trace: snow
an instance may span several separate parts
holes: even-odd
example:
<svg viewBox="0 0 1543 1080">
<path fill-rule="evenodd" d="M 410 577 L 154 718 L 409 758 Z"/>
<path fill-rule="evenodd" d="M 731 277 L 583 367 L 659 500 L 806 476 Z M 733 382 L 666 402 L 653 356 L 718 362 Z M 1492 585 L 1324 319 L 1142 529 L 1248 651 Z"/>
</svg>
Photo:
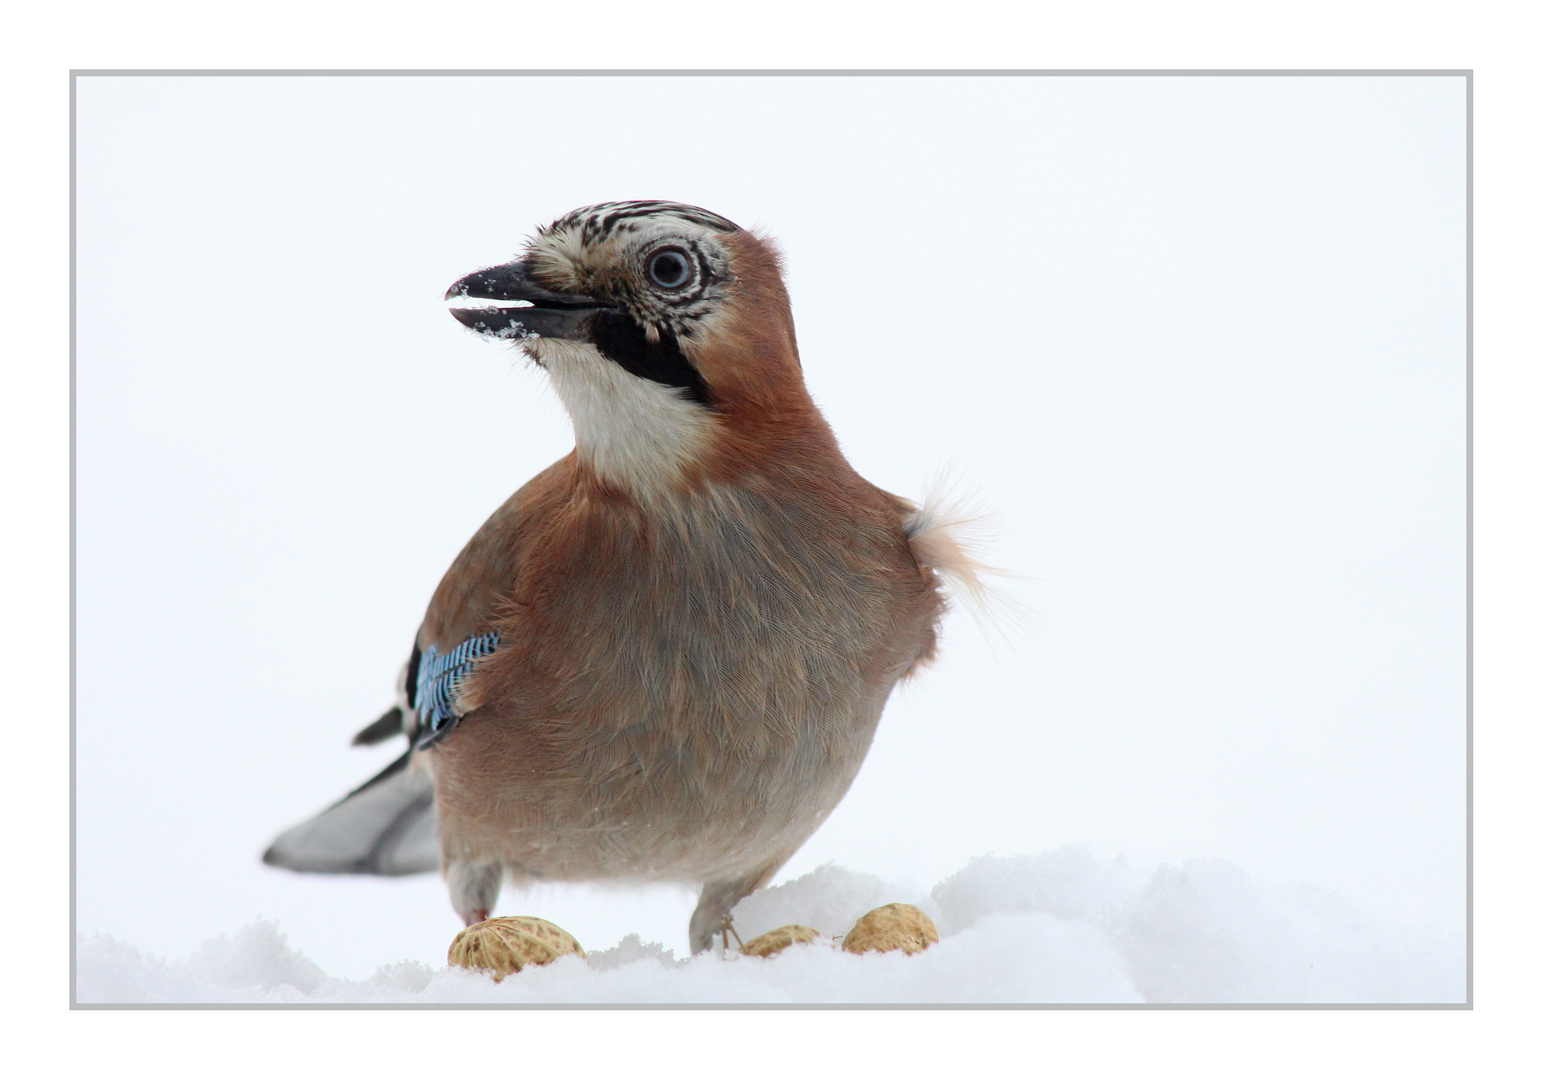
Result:
<svg viewBox="0 0 1543 1080">
<path fill-rule="evenodd" d="M 771 959 L 712 953 L 684 959 L 633 934 L 614 945 L 526 970 L 497 984 L 484 974 L 408 961 L 387 964 L 362 981 L 334 978 L 292 947 L 277 924 L 261 920 L 206 943 L 185 961 L 160 959 L 103 933 L 77 939 L 77 1001 L 84 1003 L 399 1003 L 418 1004 L 659 1003 L 977 1003 L 1460 1003 L 1466 998 L 1464 941 L 1437 929 L 1400 926 L 1369 916 L 1336 894 L 1311 885 L 1266 882 L 1221 859 L 1136 869 L 1121 859 L 1098 860 L 1083 846 L 1030 856 L 981 856 L 922 895 L 872 876 L 829 865 L 743 900 L 734 915 L 743 938 L 794 921 L 837 935 L 868 909 L 889 901 L 913 902 L 935 919 L 941 940 L 923 953 L 849 955 L 821 943 L 792 948 Z"/>
</svg>

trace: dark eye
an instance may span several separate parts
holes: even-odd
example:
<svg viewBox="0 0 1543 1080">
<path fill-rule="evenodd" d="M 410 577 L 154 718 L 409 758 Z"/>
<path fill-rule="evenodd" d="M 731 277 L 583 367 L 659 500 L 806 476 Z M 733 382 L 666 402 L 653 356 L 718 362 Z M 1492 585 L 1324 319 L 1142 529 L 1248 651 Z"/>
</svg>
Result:
<svg viewBox="0 0 1543 1080">
<path fill-rule="evenodd" d="M 666 249 L 653 254 L 648 263 L 648 274 L 652 281 L 660 287 L 670 289 L 677 288 L 686 283 L 690 277 L 690 266 L 685 252 L 675 249 Z"/>
</svg>

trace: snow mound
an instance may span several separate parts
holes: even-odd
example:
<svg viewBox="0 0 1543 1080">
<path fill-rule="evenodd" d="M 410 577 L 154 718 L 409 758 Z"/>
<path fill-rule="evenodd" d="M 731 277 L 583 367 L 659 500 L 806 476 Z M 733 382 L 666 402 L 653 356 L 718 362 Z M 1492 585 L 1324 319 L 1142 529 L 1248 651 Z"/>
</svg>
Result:
<svg viewBox="0 0 1543 1080">
<path fill-rule="evenodd" d="M 1099 861 L 1085 848 L 1067 848 L 1034 856 L 980 857 L 921 897 L 875 877 L 830 865 L 741 901 L 734 916 L 744 938 L 793 921 L 838 934 L 879 903 L 906 901 L 925 909 L 938 925 L 941 941 L 921 954 L 848 954 L 820 945 L 793 948 L 772 959 L 710 954 L 685 959 L 630 934 L 614 947 L 528 969 L 497 984 L 482 974 L 409 962 L 387 965 L 365 980 L 334 979 L 290 946 L 276 925 L 260 921 L 207 943 L 184 962 L 155 958 L 104 934 L 77 939 L 77 1000 L 82 1003 L 504 1003 L 938 1003 L 1462 1003 L 1466 994 L 1464 942 L 1435 928 L 1403 928 L 1372 918 L 1331 892 L 1308 885 L 1265 883 L 1223 860 L 1198 860 L 1139 872 L 1120 860 Z"/>
</svg>

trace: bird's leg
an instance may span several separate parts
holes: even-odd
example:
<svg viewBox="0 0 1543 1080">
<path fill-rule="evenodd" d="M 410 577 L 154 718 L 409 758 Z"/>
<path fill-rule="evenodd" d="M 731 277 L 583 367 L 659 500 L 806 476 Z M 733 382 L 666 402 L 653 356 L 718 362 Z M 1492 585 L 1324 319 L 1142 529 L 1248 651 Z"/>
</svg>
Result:
<svg viewBox="0 0 1543 1080">
<path fill-rule="evenodd" d="M 729 933 L 734 933 L 730 914 L 738 901 L 769 880 L 785 856 L 763 868 L 742 877 L 708 882 L 704 886 L 697 906 L 690 919 L 690 941 L 692 954 L 703 952 L 711 948 L 713 938 L 722 933 L 725 952 Z"/>
<path fill-rule="evenodd" d="M 496 904 L 504 873 L 504 864 L 500 861 L 487 862 L 466 860 L 449 863 L 444 871 L 453 907 L 468 926 L 486 920 Z"/>
</svg>

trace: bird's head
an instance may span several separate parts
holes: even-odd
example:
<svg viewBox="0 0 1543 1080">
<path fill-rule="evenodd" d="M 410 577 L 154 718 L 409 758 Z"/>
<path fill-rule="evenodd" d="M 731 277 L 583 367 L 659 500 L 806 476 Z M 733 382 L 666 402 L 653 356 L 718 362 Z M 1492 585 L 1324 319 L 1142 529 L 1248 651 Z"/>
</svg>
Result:
<svg viewBox="0 0 1543 1080">
<path fill-rule="evenodd" d="M 528 356 L 547 370 L 575 425 L 579 455 L 604 479 L 632 489 L 671 484 L 692 468 L 726 457 L 743 460 L 745 439 L 763 438 L 777 429 L 824 428 L 803 386 L 792 322 L 777 252 L 770 242 L 707 210 L 673 202 L 635 201 L 600 204 L 573 211 L 536 232 L 519 260 L 478 271 L 454 283 L 446 295 L 459 322 L 487 336 L 515 341 Z"/>
</svg>

